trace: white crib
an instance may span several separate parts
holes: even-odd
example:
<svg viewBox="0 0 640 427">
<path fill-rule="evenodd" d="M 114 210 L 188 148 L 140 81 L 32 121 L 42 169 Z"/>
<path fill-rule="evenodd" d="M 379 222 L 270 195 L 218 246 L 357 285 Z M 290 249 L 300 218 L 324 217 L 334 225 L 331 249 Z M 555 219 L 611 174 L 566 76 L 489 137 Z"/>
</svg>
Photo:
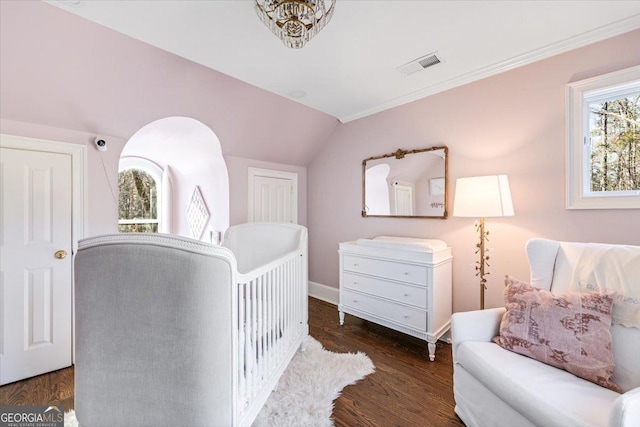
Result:
<svg viewBox="0 0 640 427">
<path fill-rule="evenodd" d="M 237 296 L 237 313 L 233 317 L 238 319 L 238 352 L 237 377 L 234 381 L 237 385 L 238 425 L 247 426 L 252 423 L 308 332 L 308 302 L 307 233 L 305 227 L 287 224 L 249 223 L 232 227 L 225 233 L 223 244 L 235 254 L 238 263 Z M 285 255 L 273 260 L 275 254 Z"/>
<path fill-rule="evenodd" d="M 87 427 L 131 425 L 250 426 L 308 332 L 307 285 L 307 231 L 301 225 L 253 223 L 230 227 L 221 247 L 170 235 L 109 235 L 81 240 L 75 262 L 76 337 L 75 405 L 78 421 Z"/>
</svg>

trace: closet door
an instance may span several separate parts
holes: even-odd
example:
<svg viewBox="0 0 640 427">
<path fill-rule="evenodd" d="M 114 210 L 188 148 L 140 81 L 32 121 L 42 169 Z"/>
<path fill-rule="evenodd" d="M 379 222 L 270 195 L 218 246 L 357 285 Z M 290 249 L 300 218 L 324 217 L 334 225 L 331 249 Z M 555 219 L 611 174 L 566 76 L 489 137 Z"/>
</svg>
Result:
<svg viewBox="0 0 640 427">
<path fill-rule="evenodd" d="M 0 385 L 70 366 L 72 360 L 72 155 L 8 148 L 0 148 L 0 326 Z"/>
<path fill-rule="evenodd" d="M 253 168 L 249 168 L 249 203 L 248 222 L 274 222 L 297 223 L 297 174 L 285 172 L 268 170 Z"/>
</svg>

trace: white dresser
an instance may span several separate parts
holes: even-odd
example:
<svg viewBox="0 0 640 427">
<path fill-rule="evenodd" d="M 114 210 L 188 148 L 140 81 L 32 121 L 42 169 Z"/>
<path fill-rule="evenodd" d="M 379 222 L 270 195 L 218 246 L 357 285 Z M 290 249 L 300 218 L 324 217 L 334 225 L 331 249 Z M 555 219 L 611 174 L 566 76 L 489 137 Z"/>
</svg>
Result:
<svg viewBox="0 0 640 427">
<path fill-rule="evenodd" d="M 449 330 L 452 311 L 452 261 L 451 250 L 442 240 L 405 238 L 386 236 L 380 236 L 373 239 L 361 239 L 357 241 L 340 243 L 339 247 L 340 269 L 340 302 L 339 306 L 340 324 L 344 324 L 344 314 L 347 313 L 408 334 L 427 341 L 430 360 L 435 360 L 436 341 Z"/>
</svg>

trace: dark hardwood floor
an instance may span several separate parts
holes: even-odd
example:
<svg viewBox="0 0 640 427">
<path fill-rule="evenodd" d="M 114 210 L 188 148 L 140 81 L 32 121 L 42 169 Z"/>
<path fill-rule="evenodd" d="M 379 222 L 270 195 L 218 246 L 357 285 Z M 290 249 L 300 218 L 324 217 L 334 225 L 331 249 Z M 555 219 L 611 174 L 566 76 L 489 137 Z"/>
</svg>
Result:
<svg viewBox="0 0 640 427">
<path fill-rule="evenodd" d="M 43 406 L 45 405 L 62 406 L 66 412 L 74 407 L 74 366 L 27 379 L 22 381 L 16 382 L 0 387 L 0 406 L 10 406 L 14 405 L 27 406 Z"/>
<path fill-rule="evenodd" d="M 454 411 L 451 346 L 445 343 L 438 342 L 435 362 L 429 362 L 427 344 L 423 341 L 355 317 L 346 314 L 344 327 L 339 326 L 337 306 L 310 298 L 309 309 L 309 319 L 310 335 L 320 341 L 327 350 L 339 352 L 354 352 L 361 351 L 367 354 L 374 363 L 376 371 L 354 385 L 346 387 L 340 397 L 336 400 L 333 414 L 335 426 L 464 426 Z"/>
<path fill-rule="evenodd" d="M 336 426 L 374 426 L 378 427 L 397 426 L 464 426 L 454 412 L 451 346 L 444 343 L 438 343 L 435 362 L 429 362 L 427 347 L 425 342 L 378 325 L 347 315 L 344 326 L 339 326 L 337 307 L 310 297 L 309 302 L 309 319 L 310 335 L 319 340 L 329 351 L 344 352 L 365 352 L 375 364 L 376 371 L 357 383 L 344 389 L 342 395 L 336 400 L 333 415 Z M 73 367 L 57 371 L 0 387 L 0 406 L 13 405 L 62 405 L 66 411 L 73 408 Z"/>
</svg>

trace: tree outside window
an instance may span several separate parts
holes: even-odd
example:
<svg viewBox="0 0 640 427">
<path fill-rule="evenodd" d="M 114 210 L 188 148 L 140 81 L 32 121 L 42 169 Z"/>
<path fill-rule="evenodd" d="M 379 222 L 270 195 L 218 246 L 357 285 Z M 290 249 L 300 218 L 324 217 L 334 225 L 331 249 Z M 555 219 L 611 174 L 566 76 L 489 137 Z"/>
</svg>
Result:
<svg viewBox="0 0 640 427">
<path fill-rule="evenodd" d="M 159 224 L 158 213 L 158 186 L 151 174 L 139 169 L 130 168 L 119 172 L 119 232 L 126 232 L 149 233 L 157 233 Z"/>
<path fill-rule="evenodd" d="M 630 95 L 602 102 L 593 102 L 588 104 L 590 115 L 589 119 L 590 151 L 590 190 L 594 192 L 625 191 L 640 190 L 640 93 L 635 93 Z"/>
<path fill-rule="evenodd" d="M 146 233 L 171 232 L 165 227 L 166 215 L 164 211 L 167 196 L 163 187 L 164 177 L 164 170 L 152 161 L 139 157 L 122 157 L 120 161 L 118 179 L 119 197 L 118 206 L 119 222 L 118 226 L 119 232 Z"/>
<path fill-rule="evenodd" d="M 640 209 L 640 65 L 615 72 L 568 84 L 567 91 L 567 206 L 570 209 Z"/>
</svg>

